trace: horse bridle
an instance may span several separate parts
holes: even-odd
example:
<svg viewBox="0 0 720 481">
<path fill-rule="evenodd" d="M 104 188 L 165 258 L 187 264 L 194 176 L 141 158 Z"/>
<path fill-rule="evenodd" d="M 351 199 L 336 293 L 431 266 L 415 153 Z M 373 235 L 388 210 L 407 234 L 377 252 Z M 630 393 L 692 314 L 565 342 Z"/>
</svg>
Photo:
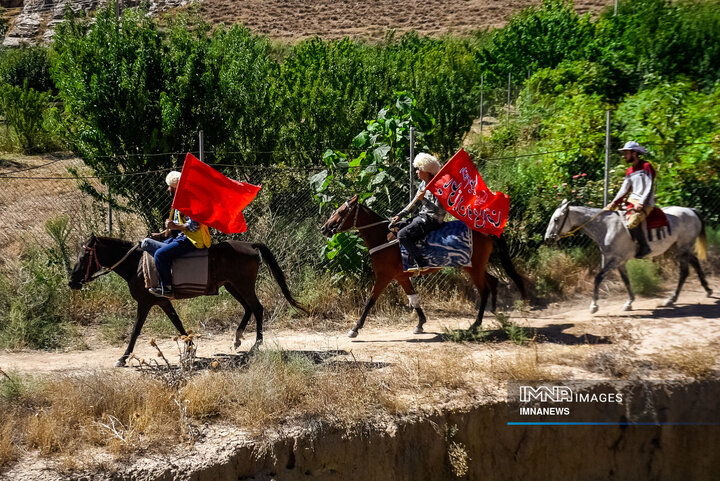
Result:
<svg viewBox="0 0 720 481">
<path fill-rule="evenodd" d="M 557 237 L 558 238 L 562 238 L 570 236 L 565 234 L 560 234 L 562 231 L 569 217 L 569 204 L 566 204 L 563 210 L 563 218 L 561 223 L 557 231 L 558 232 Z"/>
<path fill-rule="evenodd" d="M 361 226 L 357 226 L 357 222 L 358 216 L 360 209 L 360 205 L 357 201 L 352 208 L 347 200 L 344 204 L 346 208 L 346 210 L 341 219 L 336 225 L 337 226 L 331 229 L 331 233 L 334 235 L 338 233 L 341 226 L 345 224 L 346 221 L 351 214 L 352 211 L 354 211 L 354 217 L 352 226 L 348 227 L 346 230 L 353 228 L 360 230 L 376 226 L 385 223 L 389 223 L 389 220 L 383 220 Z"/>
<path fill-rule="evenodd" d="M 574 235 L 578 231 L 594 220 L 602 214 L 606 210 L 602 210 L 588 220 L 580 225 L 572 228 L 567 232 L 563 234 L 558 234 L 556 238 L 559 239 L 570 237 Z M 569 209 L 570 205 L 569 204 L 565 206 L 563 220 L 558 229 L 558 232 L 561 232 L 569 217 Z"/>
<path fill-rule="evenodd" d="M 135 251 L 139 246 L 139 244 L 134 245 L 121 259 L 112 266 L 108 268 L 104 268 L 101 264 L 98 257 L 95 243 L 91 246 L 83 245 L 83 248 L 89 256 L 85 276 L 81 282 L 84 283 L 88 283 L 98 278 L 111 272 L 129 257 L 131 253 Z M 95 272 L 91 274 L 91 268 L 94 264 L 96 268 Z"/>
</svg>

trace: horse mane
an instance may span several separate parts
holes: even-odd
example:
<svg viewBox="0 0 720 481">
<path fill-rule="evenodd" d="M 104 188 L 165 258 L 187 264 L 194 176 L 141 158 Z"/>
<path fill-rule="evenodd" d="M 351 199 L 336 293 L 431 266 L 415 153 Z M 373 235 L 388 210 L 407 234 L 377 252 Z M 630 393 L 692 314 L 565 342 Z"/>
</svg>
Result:
<svg viewBox="0 0 720 481">
<path fill-rule="evenodd" d="M 104 236 L 96 236 L 96 240 L 104 245 L 115 247 L 128 249 L 132 247 L 135 243 L 135 242 L 122 239 Z"/>
<path fill-rule="evenodd" d="M 358 205 L 366 212 L 377 218 L 379 220 L 385 220 L 385 217 L 382 216 L 374 211 L 369 207 L 362 203 L 358 202 Z"/>
</svg>

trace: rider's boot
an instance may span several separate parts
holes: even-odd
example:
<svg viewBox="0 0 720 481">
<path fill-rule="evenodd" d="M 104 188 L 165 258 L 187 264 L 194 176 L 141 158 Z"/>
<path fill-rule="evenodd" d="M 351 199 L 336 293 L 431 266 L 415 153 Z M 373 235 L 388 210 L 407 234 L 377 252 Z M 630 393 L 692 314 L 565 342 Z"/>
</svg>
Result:
<svg viewBox="0 0 720 481">
<path fill-rule="evenodd" d="M 635 258 L 643 258 L 648 255 L 651 251 L 651 249 L 647 242 L 644 230 L 642 224 L 630 230 L 631 235 L 634 240 L 638 242 L 638 247 L 637 252 Z"/>
</svg>

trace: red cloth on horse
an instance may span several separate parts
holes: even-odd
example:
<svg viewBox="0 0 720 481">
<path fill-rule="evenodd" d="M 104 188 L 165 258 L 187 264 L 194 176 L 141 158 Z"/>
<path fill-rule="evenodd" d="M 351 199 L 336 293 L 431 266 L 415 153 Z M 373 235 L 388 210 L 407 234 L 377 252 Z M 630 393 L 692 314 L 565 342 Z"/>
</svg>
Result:
<svg viewBox="0 0 720 481">
<path fill-rule="evenodd" d="M 462 148 L 442 168 L 427 185 L 427 189 L 434 195 L 448 212 L 474 230 L 484 233 L 500 236 L 507 221 L 509 210 L 509 198 L 506 194 L 499 192 L 493 192 L 488 189 L 469 156 Z"/>
<path fill-rule="evenodd" d="M 188 153 L 185 160 L 180 179 L 173 201 L 172 207 L 191 219 L 219 230 L 224 233 L 241 233 L 247 230 L 245 220 L 242 211 L 256 196 L 261 187 L 230 179 Z"/>
<path fill-rule="evenodd" d="M 645 222 L 646 222 L 647 229 L 658 229 L 669 225 L 667 217 L 661 209 L 657 207 L 653 207 L 653 209 L 647 217 Z M 632 213 L 633 204 L 628 204 L 627 207 L 626 217 L 629 218 Z"/>
<path fill-rule="evenodd" d="M 654 207 L 646 219 L 647 229 L 656 229 L 667 226 L 669 225 L 667 217 L 663 211 L 659 207 Z"/>
</svg>

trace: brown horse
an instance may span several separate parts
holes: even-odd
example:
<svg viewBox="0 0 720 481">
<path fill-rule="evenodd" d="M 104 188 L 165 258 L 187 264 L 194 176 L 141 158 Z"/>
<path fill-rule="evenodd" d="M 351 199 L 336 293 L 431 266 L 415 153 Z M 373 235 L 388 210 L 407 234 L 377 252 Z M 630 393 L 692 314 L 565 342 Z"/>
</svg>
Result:
<svg viewBox="0 0 720 481">
<path fill-rule="evenodd" d="M 123 367 L 133 350 L 141 329 L 152 306 L 159 305 L 182 336 L 187 334 L 179 317 L 169 299 L 155 296 L 146 290 L 141 264 L 142 252 L 136 243 L 108 237 L 97 237 L 93 235 L 85 243 L 70 277 L 69 288 L 80 289 L 82 285 L 108 272 L 115 272 L 127 282 L 131 295 L 137 303 L 137 313 L 129 344 L 124 354 L 116 363 L 116 367 Z M 208 258 L 209 266 L 208 274 L 210 283 L 217 288 L 223 286 L 245 309 L 243 317 L 236 331 L 235 340 L 235 349 L 239 346 L 250 317 L 254 314 L 256 322 L 256 341 L 252 349 L 256 349 L 263 341 L 262 324 L 263 308 L 256 295 L 255 288 L 261 257 L 268 265 L 286 300 L 293 306 L 307 314 L 291 295 L 284 275 L 271 251 L 264 244 L 235 241 L 230 240 L 216 244 L 209 248 Z"/>
<path fill-rule="evenodd" d="M 358 196 L 356 195 L 336 210 L 322 227 L 322 231 L 327 237 L 356 227 L 370 251 L 374 276 L 374 283 L 371 295 L 367 301 L 359 321 L 348 333 L 349 338 L 356 337 L 361 329 L 370 310 L 380 295 L 392 280 L 398 281 L 408 297 L 410 304 L 417 312 L 420 321 L 413 331 L 415 334 L 424 333 L 423 328 L 426 318 L 418 301 L 417 295 L 410 278 L 414 274 L 403 271 L 400 248 L 398 243 L 388 243 L 389 221 L 358 202 Z M 486 266 L 494 245 L 491 237 L 472 230 L 473 248 L 471 266 L 463 268 L 468 274 L 479 293 L 482 297 L 485 286 Z M 484 307 L 484 302 L 471 328 L 478 328 L 482 322 Z M 424 270 L 421 275 L 438 271 L 439 269 Z"/>
</svg>

